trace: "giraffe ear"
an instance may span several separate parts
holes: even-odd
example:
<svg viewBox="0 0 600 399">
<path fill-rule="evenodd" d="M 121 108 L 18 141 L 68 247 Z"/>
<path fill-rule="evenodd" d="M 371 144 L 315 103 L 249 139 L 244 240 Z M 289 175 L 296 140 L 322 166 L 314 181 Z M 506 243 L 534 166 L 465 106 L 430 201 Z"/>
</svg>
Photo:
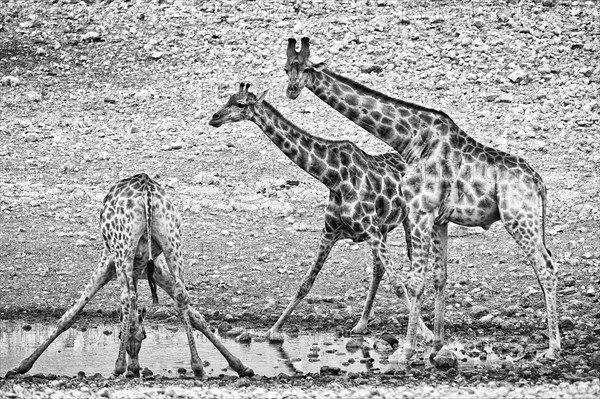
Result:
<svg viewBox="0 0 600 399">
<path fill-rule="evenodd" d="M 262 103 L 262 102 L 265 98 L 268 92 L 268 90 L 266 90 L 258 97 L 256 102 L 259 104 Z"/>
<path fill-rule="evenodd" d="M 307 68 L 313 69 L 317 71 L 321 71 L 327 67 L 328 61 L 326 60 L 317 62 L 313 62 L 309 60 L 307 60 L 306 63 Z"/>
</svg>

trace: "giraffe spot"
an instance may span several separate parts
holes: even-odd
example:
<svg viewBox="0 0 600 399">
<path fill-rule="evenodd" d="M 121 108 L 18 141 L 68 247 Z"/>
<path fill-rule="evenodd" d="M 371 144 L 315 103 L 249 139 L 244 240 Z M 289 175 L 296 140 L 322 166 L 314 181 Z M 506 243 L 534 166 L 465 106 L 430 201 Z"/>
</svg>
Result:
<svg viewBox="0 0 600 399">
<path fill-rule="evenodd" d="M 325 145 L 321 143 L 317 142 L 314 142 L 313 145 L 313 149 L 316 156 L 321 159 L 325 158 L 327 149 Z"/>
<path fill-rule="evenodd" d="M 484 209 L 488 209 L 492 207 L 494 203 L 493 202 L 491 199 L 486 196 L 485 196 L 479 200 L 477 207 Z"/>
<path fill-rule="evenodd" d="M 373 119 L 368 116 L 363 116 L 361 120 L 361 125 L 365 126 L 366 127 L 374 127 L 375 125 L 375 121 L 374 123 Z"/>
<path fill-rule="evenodd" d="M 311 161 L 308 170 L 309 174 L 310 173 L 317 176 L 320 176 L 325 169 L 325 165 L 322 161 L 318 159 L 313 156 L 311 156 Z"/>
<path fill-rule="evenodd" d="M 384 125 L 392 126 L 393 122 L 393 120 L 387 117 L 383 117 L 381 120 L 381 123 L 386 124 Z"/>
<path fill-rule="evenodd" d="M 396 111 L 394 107 L 388 104 L 384 105 L 383 105 L 381 109 L 384 115 L 392 119 L 394 119 L 396 115 Z"/>
<path fill-rule="evenodd" d="M 374 173 L 369 173 L 369 181 L 373 191 L 377 193 L 381 193 L 383 183 L 380 177 L 373 174 Z"/>
<path fill-rule="evenodd" d="M 133 209 L 134 207 L 134 201 L 130 198 L 129 200 L 128 198 L 126 205 L 127 209 Z"/>
<path fill-rule="evenodd" d="M 354 95 L 347 95 L 345 98 L 345 102 L 350 105 L 353 106 L 358 106 L 359 102 L 358 96 Z"/>
<path fill-rule="evenodd" d="M 382 114 L 378 111 L 372 111 L 370 115 L 375 121 L 380 121 L 382 117 Z"/>
<path fill-rule="evenodd" d="M 331 89 L 331 90 L 334 95 L 338 97 L 342 95 L 343 93 L 339 86 L 340 85 L 334 84 L 333 85 Z"/>
<path fill-rule="evenodd" d="M 348 109 L 344 103 L 340 102 L 341 103 L 338 103 L 336 108 L 338 112 L 343 113 L 341 114 L 346 114 L 347 110 Z"/>
<path fill-rule="evenodd" d="M 360 113 L 355 109 L 354 108 L 350 108 L 347 113 L 347 117 L 351 120 L 355 120 L 359 117 Z"/>
<path fill-rule="evenodd" d="M 324 176 L 324 180 L 330 184 L 332 185 L 338 182 L 339 181 L 339 177 L 338 173 L 334 170 L 333 169 L 329 169 L 325 172 Z"/>
<path fill-rule="evenodd" d="M 375 205 L 376 213 L 378 217 L 383 218 L 387 212 L 389 208 L 389 200 L 383 196 L 379 196 L 375 201 Z"/>
<path fill-rule="evenodd" d="M 411 114 L 411 113 L 408 109 L 404 108 L 400 108 L 399 111 L 401 116 L 407 118 L 405 117 L 409 117 Z"/>
<path fill-rule="evenodd" d="M 347 152 L 343 152 L 341 153 L 340 154 L 340 160 L 342 165 L 349 165 L 352 163 L 351 158 L 351 157 Z"/>
<path fill-rule="evenodd" d="M 431 125 L 433 121 L 433 120 L 432 116 L 428 114 L 420 113 L 419 115 L 422 122 L 426 123 L 427 125 Z"/>
<path fill-rule="evenodd" d="M 340 160 L 338 148 L 332 147 L 328 153 L 327 158 L 327 162 L 330 166 L 335 168 L 339 166 Z"/>
<path fill-rule="evenodd" d="M 377 104 L 376 100 L 370 97 L 366 97 L 362 98 L 362 104 L 365 108 L 369 109 L 373 109 L 375 108 Z"/>
</svg>

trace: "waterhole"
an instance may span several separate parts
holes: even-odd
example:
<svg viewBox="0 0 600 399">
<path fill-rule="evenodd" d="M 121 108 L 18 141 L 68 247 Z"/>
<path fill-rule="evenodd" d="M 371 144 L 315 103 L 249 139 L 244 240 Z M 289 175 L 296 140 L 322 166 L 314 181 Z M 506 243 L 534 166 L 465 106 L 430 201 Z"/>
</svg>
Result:
<svg viewBox="0 0 600 399">
<path fill-rule="evenodd" d="M 232 338 L 221 335 L 220 339 L 231 352 L 260 375 L 275 376 L 281 373 L 292 375 L 298 372 L 319 372 L 323 366 L 336 367 L 348 372 L 378 371 L 385 372 L 392 367 L 388 360 L 389 352 L 372 349 L 378 345 L 376 337 L 365 337 L 362 348 L 347 348 L 349 337 L 338 337 L 329 333 L 301 334 L 287 337 L 283 343 L 272 344 L 256 339 L 246 344 L 237 342 Z M 85 328 L 71 328 L 58 337 L 35 363 L 29 374 L 41 373 L 72 376 L 83 370 L 88 375 L 99 373 L 106 377 L 113 371 L 119 345 L 118 332 L 120 327 L 115 324 L 103 324 Z M 146 324 L 147 338 L 144 342 L 139 356 L 141 367 L 147 367 L 155 374 L 178 376 L 178 369 L 185 368 L 188 376 L 192 375 L 190 367 L 190 354 L 185 333 L 182 327 L 168 324 Z M 0 321 L 0 376 L 4 374 L 32 352 L 54 330 L 54 325 L 41 323 L 28 324 L 23 321 Z M 498 357 L 489 346 L 473 351 L 465 350 L 470 345 L 454 341 L 445 346 L 457 355 L 459 368 L 471 368 L 489 365 L 505 360 L 513 360 L 508 356 Z M 205 369 L 210 376 L 237 375 L 227 364 L 221 355 L 203 335 L 195 333 L 196 343 L 200 357 L 205 363 Z M 431 367 L 425 356 L 422 367 Z M 428 353 L 430 348 L 425 348 L 424 353 Z"/>
</svg>

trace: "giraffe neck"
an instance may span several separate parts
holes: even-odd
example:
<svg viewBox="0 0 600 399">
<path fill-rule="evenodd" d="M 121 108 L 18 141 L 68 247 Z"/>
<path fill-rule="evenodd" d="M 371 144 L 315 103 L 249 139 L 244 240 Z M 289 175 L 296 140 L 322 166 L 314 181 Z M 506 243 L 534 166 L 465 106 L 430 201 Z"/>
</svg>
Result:
<svg viewBox="0 0 600 399">
<path fill-rule="evenodd" d="M 285 155 L 302 169 L 320 181 L 330 189 L 336 190 L 341 180 L 338 160 L 338 156 L 330 157 L 331 146 L 336 142 L 311 135 L 298 127 L 284 117 L 271 105 L 265 101 L 260 104 L 255 105 L 253 115 L 251 119 Z"/>
<path fill-rule="evenodd" d="M 449 124 L 453 124 L 450 118 L 442 112 L 434 110 L 387 96 L 350 79 L 337 74 L 331 70 L 325 69 L 319 71 L 309 69 L 306 87 L 322 100 L 346 117 L 392 147 L 409 163 L 417 162 L 421 154 L 430 152 L 430 140 L 433 129 L 443 132 L 448 130 Z M 446 128 L 435 128 L 441 124 L 445 124 Z"/>
</svg>

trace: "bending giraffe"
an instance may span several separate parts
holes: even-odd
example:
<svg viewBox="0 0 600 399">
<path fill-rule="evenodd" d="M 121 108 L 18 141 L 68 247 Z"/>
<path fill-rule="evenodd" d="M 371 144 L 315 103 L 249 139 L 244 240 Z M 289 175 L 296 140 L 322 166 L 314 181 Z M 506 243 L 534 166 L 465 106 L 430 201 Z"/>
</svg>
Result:
<svg viewBox="0 0 600 399">
<path fill-rule="evenodd" d="M 459 128 L 449 116 L 442 112 L 390 97 L 327 69 L 324 62 L 315 64 L 310 61 L 309 38 L 302 38 L 300 52 L 296 51 L 296 39 L 289 39 L 285 69 L 289 80 L 286 95 L 292 99 L 297 98 L 304 87 L 346 117 L 395 149 L 407 163 L 407 171 L 403 178 L 403 191 L 405 195 L 412 240 L 412 264 L 407 283 L 411 304 L 407 336 L 399 362 L 405 362 L 414 354 L 417 324 L 420 314 L 430 247 L 433 251 L 433 266 L 435 298 L 434 346 L 430 358 L 434 357 L 443 345 L 447 244 L 447 224 L 451 222 L 468 227 L 480 226 L 487 230 L 495 221 L 501 221 L 508 232 L 526 253 L 533 266 L 545 299 L 549 333 L 549 348 L 544 355 L 549 358 L 556 358 L 560 351 L 556 295 L 557 271 L 545 242 L 546 188 L 539 174 L 522 158 L 483 145 Z M 390 277 L 397 275 L 392 266 L 385 264 Z"/>
<path fill-rule="evenodd" d="M 395 153 L 370 156 L 350 141 L 333 141 L 311 135 L 284 118 L 274 107 L 264 100 L 267 90 L 259 97 L 248 91 L 249 84 L 241 83 L 239 91 L 231 96 L 225 105 L 214 114 L 209 122 L 211 126 L 218 127 L 224 124 L 247 120 L 254 122 L 286 156 L 302 169 L 323 183 L 329 190 L 329 199 L 325 213 L 325 225 L 322 232 L 315 262 L 309 270 L 298 290 L 283 313 L 266 335 L 272 342 L 284 339 L 279 329 L 310 290 L 334 244 L 341 239 L 349 238 L 356 242 L 367 241 L 371 247 L 373 258 L 373 275 L 361 317 L 351 332 L 362 333 L 366 330 L 375 295 L 385 270 L 382 265 L 389 263 L 386 244 L 387 234 L 406 220 L 405 205 L 400 182 L 404 167 L 402 159 Z M 431 340 L 433 335 L 422 320 L 418 319 L 419 326 L 425 339 Z M 395 294 L 408 301 L 408 295 L 403 285 Z M 406 233 L 407 248 L 410 248 L 410 235 Z"/>
<path fill-rule="evenodd" d="M 48 338 L 16 367 L 8 371 L 7 376 L 29 371 L 39 357 L 58 336 L 72 326 L 83 308 L 105 284 L 116 277 L 121 288 L 120 307 L 121 322 L 119 351 L 113 375 L 123 374 L 127 368 L 127 375 L 139 377 L 140 367 L 138 357 L 142 342 L 146 337 L 143 322 L 145 308 L 137 310 L 137 283 L 139 278 L 148 278 L 154 303 L 158 301 L 156 285 L 164 289 L 175 301 L 183 320 L 191 354 L 191 366 L 196 378 L 206 379 L 207 376 L 195 345 L 192 326 L 202 332 L 224 356 L 232 369 L 242 376 L 254 375 L 253 371 L 245 366 L 218 341 L 201 315 L 190 306 L 190 299 L 183 281 L 183 259 L 181 251 L 181 218 L 163 188 L 146 174 L 138 174 L 132 177 L 122 180 L 111 187 L 103 202 L 100 218 L 104 247 L 98 266 L 77 302 L 61 317 L 56 328 Z M 152 261 L 161 254 L 165 256 Z M 126 353 L 130 359 L 127 365 Z"/>
</svg>

